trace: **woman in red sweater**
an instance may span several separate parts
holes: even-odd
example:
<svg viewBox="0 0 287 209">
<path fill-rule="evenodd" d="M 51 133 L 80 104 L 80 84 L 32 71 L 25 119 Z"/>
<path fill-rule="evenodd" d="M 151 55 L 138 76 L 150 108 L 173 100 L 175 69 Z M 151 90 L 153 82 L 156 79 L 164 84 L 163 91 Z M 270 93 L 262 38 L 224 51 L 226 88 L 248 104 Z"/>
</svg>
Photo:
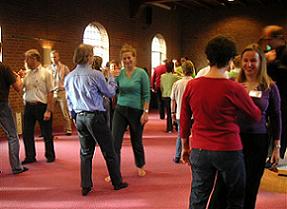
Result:
<svg viewBox="0 0 287 209">
<path fill-rule="evenodd" d="M 223 179 L 227 187 L 226 193 L 228 208 L 241 209 L 243 206 L 245 182 L 245 169 L 239 132 L 239 127 L 236 122 L 239 111 L 244 113 L 258 122 L 261 117 L 261 112 L 253 102 L 242 85 L 225 78 L 224 72 L 228 70 L 233 58 L 236 54 L 236 48 L 234 42 L 223 36 L 217 36 L 208 42 L 205 50 L 210 66 L 210 70 L 208 74 L 202 77 L 190 81 L 187 86 L 183 96 L 181 113 L 180 117 L 181 131 L 181 135 L 183 142 L 183 158 L 184 162 L 190 162 L 192 169 L 192 187 L 190 197 L 190 209 L 205 209 L 212 189 L 217 172 L 220 171 L 224 177 Z M 190 135 L 191 121 L 192 115 L 194 119 L 194 123 L 192 127 L 192 138 L 190 144 L 188 139 Z"/>
</svg>

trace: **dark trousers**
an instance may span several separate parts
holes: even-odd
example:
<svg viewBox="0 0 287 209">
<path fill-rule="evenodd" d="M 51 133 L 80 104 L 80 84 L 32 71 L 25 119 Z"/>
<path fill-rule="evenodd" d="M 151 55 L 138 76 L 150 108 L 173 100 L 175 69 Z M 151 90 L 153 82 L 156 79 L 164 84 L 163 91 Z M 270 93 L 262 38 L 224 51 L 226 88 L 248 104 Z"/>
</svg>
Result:
<svg viewBox="0 0 287 209">
<path fill-rule="evenodd" d="M 38 121 L 40 126 L 41 132 L 43 136 L 45 144 L 45 156 L 48 160 L 52 160 L 55 159 L 55 155 L 53 139 L 52 132 L 52 115 L 50 119 L 51 120 L 43 120 L 44 114 L 46 110 L 47 105 L 45 104 L 37 103 L 39 104 L 31 104 L 27 103 L 25 106 L 24 111 L 24 119 L 23 138 L 25 150 L 26 158 L 31 160 L 35 159 L 36 155 L 35 147 L 34 132 L 36 121 Z"/>
<path fill-rule="evenodd" d="M 136 166 L 139 168 L 143 167 L 145 164 L 145 160 L 144 149 L 142 141 L 143 127 L 140 122 L 140 119 L 142 115 L 143 111 L 141 110 L 123 106 L 117 105 L 115 109 L 115 110 L 113 118 L 113 125 L 112 130 L 114 141 L 115 150 L 119 158 L 119 162 L 120 162 L 121 150 L 123 140 L 123 136 L 125 131 L 127 127 L 127 125 L 129 125 L 130 135 L 135 161 Z"/>
<path fill-rule="evenodd" d="M 111 178 L 112 184 L 115 186 L 119 185 L 122 181 L 118 159 L 115 152 L 112 140 L 112 136 L 105 117 L 105 112 L 85 112 L 81 113 L 78 113 L 76 119 L 76 127 L 78 132 L 80 143 L 81 175 L 81 186 L 86 188 L 93 186 L 92 177 L 92 161 L 95 149 L 96 144 L 98 143 L 102 152 L 104 159 L 105 159 L 109 174 Z"/>
<path fill-rule="evenodd" d="M 225 192 L 228 209 L 242 209 L 243 207 L 245 184 L 245 171 L 243 157 L 243 153 L 240 151 L 209 151 L 197 149 L 193 149 L 190 156 L 190 160 L 192 167 L 192 186 L 190 198 L 190 204 L 189 209 L 205 209 L 211 192 L 213 187 L 214 182 L 216 175 L 216 173 L 220 171 L 223 181 L 226 186 Z"/>
<path fill-rule="evenodd" d="M 170 97 L 164 97 L 162 98 L 163 100 L 166 111 L 167 116 L 166 123 L 166 131 L 169 132 L 173 130 L 172 122 L 171 109 L 171 101 Z"/>
<path fill-rule="evenodd" d="M 281 111 L 282 125 L 281 140 L 280 157 L 280 158 L 284 159 L 285 151 L 286 153 L 287 143 L 287 102 L 286 100 L 281 102 Z M 286 97 L 283 98 L 286 99 Z"/>
<path fill-rule="evenodd" d="M 255 209 L 256 199 L 257 195 L 260 184 L 261 178 L 264 172 L 264 168 L 266 159 L 268 152 L 268 134 L 241 134 L 241 139 L 244 147 L 243 151 L 246 170 L 246 184 L 244 205 L 244 209 Z M 224 183 L 221 175 L 219 175 L 216 184 L 209 206 L 209 209 L 227 209 L 226 196 L 226 187 Z"/>
<path fill-rule="evenodd" d="M 162 94 L 160 89 L 158 89 L 156 93 L 157 98 L 158 106 L 159 111 L 160 119 L 164 119 L 165 118 L 165 114 L 164 103 L 162 99 Z"/>
</svg>

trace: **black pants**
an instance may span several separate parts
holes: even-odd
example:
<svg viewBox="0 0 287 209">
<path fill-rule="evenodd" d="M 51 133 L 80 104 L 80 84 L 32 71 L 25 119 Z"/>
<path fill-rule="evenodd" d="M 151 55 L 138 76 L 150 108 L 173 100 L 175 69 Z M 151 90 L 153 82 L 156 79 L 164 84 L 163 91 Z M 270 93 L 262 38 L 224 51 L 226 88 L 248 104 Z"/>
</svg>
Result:
<svg viewBox="0 0 287 209">
<path fill-rule="evenodd" d="M 135 161 L 136 166 L 139 168 L 143 167 L 145 164 L 145 160 L 144 149 L 142 141 L 143 127 L 140 122 L 140 119 L 142 115 L 143 111 L 138 109 L 117 105 L 114 113 L 113 120 L 113 126 L 112 130 L 114 141 L 115 150 L 119 158 L 119 162 L 120 162 L 121 150 L 123 140 L 123 136 L 125 131 L 127 127 L 127 125 L 129 125 L 130 135 Z"/>
<path fill-rule="evenodd" d="M 92 176 L 92 161 L 95 149 L 96 144 L 98 143 L 102 152 L 104 159 L 105 159 L 109 174 L 111 178 L 112 184 L 115 186 L 119 185 L 122 181 L 119 165 L 118 158 L 115 152 L 112 140 L 112 136 L 105 117 L 105 112 L 85 112 L 81 113 L 78 113 L 76 119 L 76 125 L 78 132 L 81 147 L 80 151 L 81 165 L 81 187 L 93 187 Z"/>
<path fill-rule="evenodd" d="M 163 97 L 162 100 L 163 98 L 165 108 L 166 110 L 167 117 L 166 122 L 166 131 L 169 132 L 173 130 L 172 122 L 171 109 L 171 101 L 170 97 Z"/>
<path fill-rule="evenodd" d="M 158 89 L 156 93 L 157 98 L 158 106 L 159 111 L 160 119 L 164 119 L 165 118 L 165 114 L 164 103 L 162 99 L 162 94 L 160 89 Z"/>
<path fill-rule="evenodd" d="M 268 152 L 268 134 L 241 134 L 241 138 L 244 148 L 243 147 L 244 158 L 246 170 L 246 184 L 244 205 L 243 209 L 255 209 L 256 199 L 257 195 L 260 184 L 261 178 L 264 172 L 264 168 L 266 159 Z M 226 188 L 222 180 L 222 175 L 219 173 L 215 188 L 209 204 L 209 209 L 227 209 L 226 202 Z"/>
<path fill-rule="evenodd" d="M 43 136 L 45 144 L 45 156 L 48 160 L 52 160 L 55 159 L 55 155 L 53 139 L 52 132 L 52 115 L 50 119 L 51 120 L 43 120 L 44 114 L 46 110 L 47 105 L 45 104 L 40 103 L 36 104 L 31 104 L 27 103 L 25 106 L 24 111 L 24 120 L 23 137 L 24 145 L 25 149 L 26 159 L 31 160 L 35 159 L 36 155 L 35 147 L 34 132 L 36 121 L 38 121 L 40 126 L 41 132 Z"/>
<path fill-rule="evenodd" d="M 285 100 L 283 101 L 281 101 L 281 111 L 282 125 L 281 140 L 280 157 L 280 158 L 284 159 L 285 151 L 286 153 L 287 143 L 287 101 Z M 286 97 L 283 98 L 286 99 Z"/>
</svg>

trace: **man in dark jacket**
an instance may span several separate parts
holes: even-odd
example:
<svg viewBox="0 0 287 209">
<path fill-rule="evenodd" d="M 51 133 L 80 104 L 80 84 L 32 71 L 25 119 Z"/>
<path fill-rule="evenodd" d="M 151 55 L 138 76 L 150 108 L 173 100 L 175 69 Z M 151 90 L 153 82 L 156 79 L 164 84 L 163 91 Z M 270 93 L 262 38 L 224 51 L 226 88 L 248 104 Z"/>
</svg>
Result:
<svg viewBox="0 0 287 209">
<path fill-rule="evenodd" d="M 280 156 L 283 160 L 286 150 L 287 144 L 287 53 L 286 36 L 283 27 L 275 25 L 271 25 L 265 27 L 263 31 L 263 39 L 266 43 L 267 49 L 271 50 L 267 52 L 266 55 L 268 62 L 268 73 L 271 78 L 275 81 L 279 89 L 280 94 L 281 98 L 281 106 L 282 128 L 281 141 Z"/>
</svg>

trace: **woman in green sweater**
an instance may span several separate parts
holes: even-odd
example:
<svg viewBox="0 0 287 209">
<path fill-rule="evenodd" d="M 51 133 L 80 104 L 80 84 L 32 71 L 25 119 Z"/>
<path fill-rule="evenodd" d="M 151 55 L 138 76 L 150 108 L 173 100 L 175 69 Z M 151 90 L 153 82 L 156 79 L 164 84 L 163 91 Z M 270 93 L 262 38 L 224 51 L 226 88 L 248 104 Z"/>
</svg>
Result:
<svg viewBox="0 0 287 209">
<path fill-rule="evenodd" d="M 144 124 L 148 121 L 148 117 L 150 97 L 150 83 L 148 75 L 142 68 L 136 67 L 136 50 L 131 46 L 126 44 L 121 48 L 120 54 L 123 65 L 123 67 L 121 71 L 117 73 L 116 78 L 118 86 L 117 104 L 114 113 L 112 125 L 112 131 L 114 139 L 114 146 L 120 162 L 121 150 L 123 140 L 123 136 L 127 126 L 129 126 L 131 142 L 133 150 L 135 161 L 139 176 L 145 176 L 146 173 L 144 169 L 145 162 L 144 149 L 142 141 L 142 137 Z"/>
</svg>

